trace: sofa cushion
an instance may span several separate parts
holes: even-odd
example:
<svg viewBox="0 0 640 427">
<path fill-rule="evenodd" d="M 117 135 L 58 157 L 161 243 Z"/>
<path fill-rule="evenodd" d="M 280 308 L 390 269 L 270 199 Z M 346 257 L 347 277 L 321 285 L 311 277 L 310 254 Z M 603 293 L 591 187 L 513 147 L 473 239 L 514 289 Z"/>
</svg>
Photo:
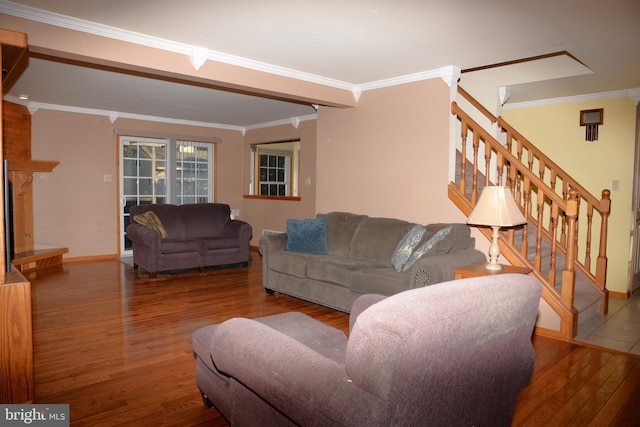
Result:
<svg viewBox="0 0 640 427">
<path fill-rule="evenodd" d="M 333 212 L 326 214 L 318 214 L 317 218 L 325 218 L 327 221 L 327 233 L 328 253 L 343 256 L 349 256 L 351 252 L 351 246 L 354 234 L 358 226 L 363 219 L 367 217 L 366 215 L 361 215 L 343 212 Z"/>
<path fill-rule="evenodd" d="M 204 241 L 204 246 L 205 250 L 219 249 L 234 248 L 238 248 L 240 245 L 240 239 L 236 238 L 209 237 L 205 237 L 205 238 L 200 239 Z"/>
<path fill-rule="evenodd" d="M 441 253 L 448 253 L 453 244 L 453 239 L 446 239 L 452 230 L 452 226 L 441 229 L 425 242 L 415 249 L 407 261 L 402 267 L 402 271 L 407 271 L 414 265 L 417 260 L 428 253 L 432 253 L 436 254 Z"/>
<path fill-rule="evenodd" d="M 422 225 L 416 224 L 402 239 L 396 248 L 392 256 L 391 263 L 395 270 L 399 272 L 403 269 L 403 267 L 410 257 L 416 247 L 420 242 L 426 230 Z"/>
<path fill-rule="evenodd" d="M 356 271 L 351 275 L 350 288 L 352 292 L 359 294 L 377 294 L 389 296 L 406 290 L 410 288 L 411 281 L 408 273 L 398 272 L 391 268 L 370 268 Z"/>
<path fill-rule="evenodd" d="M 307 253 L 315 253 L 326 254 L 328 251 L 326 226 L 327 222 L 325 218 L 317 218 L 315 219 L 305 219 L 301 220 L 291 219 L 287 220 L 287 239 L 286 250 L 290 252 Z"/>
<path fill-rule="evenodd" d="M 185 239 L 190 239 L 199 238 L 203 236 L 220 236 L 228 222 L 231 221 L 230 214 L 230 205 L 221 203 L 199 203 L 197 204 L 188 204 L 180 206 L 183 220 L 185 225 Z"/>
<path fill-rule="evenodd" d="M 268 263 L 268 270 L 270 270 L 301 278 L 306 278 L 307 270 L 307 264 L 308 260 L 312 255 L 293 252 L 288 252 L 281 250 L 276 251 L 270 251 L 269 256 L 266 262 Z"/>
<path fill-rule="evenodd" d="M 308 257 L 307 272 L 307 278 L 332 283 L 344 287 L 350 287 L 352 273 L 361 269 L 367 269 L 381 266 L 372 262 L 331 255 L 317 255 Z"/>
<path fill-rule="evenodd" d="M 349 257 L 363 260 L 372 261 L 385 266 L 391 267 L 391 258 L 398 244 L 402 239 L 415 224 L 403 220 L 386 218 L 375 218 L 367 217 L 362 220 L 355 231 Z"/>
<path fill-rule="evenodd" d="M 158 217 L 167 233 L 172 239 L 185 240 L 185 227 L 181 207 L 176 205 L 166 204 L 152 204 L 150 205 L 139 205 L 130 207 L 130 214 L 134 217 L 149 211 L 152 211 Z"/>
<path fill-rule="evenodd" d="M 202 242 L 198 240 L 180 240 L 168 238 L 161 241 L 160 250 L 162 254 L 178 253 L 195 252 L 201 253 Z"/>
</svg>

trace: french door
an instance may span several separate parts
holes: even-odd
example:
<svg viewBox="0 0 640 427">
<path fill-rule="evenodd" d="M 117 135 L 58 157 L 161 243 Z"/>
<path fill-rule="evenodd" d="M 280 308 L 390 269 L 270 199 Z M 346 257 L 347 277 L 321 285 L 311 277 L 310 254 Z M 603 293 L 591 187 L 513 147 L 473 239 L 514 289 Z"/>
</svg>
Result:
<svg viewBox="0 0 640 427">
<path fill-rule="evenodd" d="M 164 139 L 120 136 L 120 222 L 121 227 L 120 244 L 120 252 L 122 256 L 131 255 L 132 243 L 126 236 L 126 228 L 131 221 L 129 208 L 134 205 L 163 203 L 184 204 L 209 202 L 213 200 L 213 145 L 209 143 L 178 141 L 174 139 Z"/>
</svg>

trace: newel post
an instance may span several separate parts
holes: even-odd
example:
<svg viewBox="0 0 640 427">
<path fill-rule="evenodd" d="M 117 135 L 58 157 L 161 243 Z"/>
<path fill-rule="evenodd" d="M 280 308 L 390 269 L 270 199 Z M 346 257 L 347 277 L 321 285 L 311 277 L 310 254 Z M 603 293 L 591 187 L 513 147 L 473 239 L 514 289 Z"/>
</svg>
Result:
<svg viewBox="0 0 640 427">
<path fill-rule="evenodd" d="M 563 302 L 569 307 L 573 307 L 574 298 L 575 276 L 575 272 L 574 268 L 577 242 L 577 221 L 579 202 L 577 189 L 570 189 L 567 204 L 566 213 L 568 230 L 565 268 L 562 273 L 562 283 L 561 294 Z M 574 336 L 577 329 L 577 316 L 575 316 L 574 323 Z"/>
</svg>

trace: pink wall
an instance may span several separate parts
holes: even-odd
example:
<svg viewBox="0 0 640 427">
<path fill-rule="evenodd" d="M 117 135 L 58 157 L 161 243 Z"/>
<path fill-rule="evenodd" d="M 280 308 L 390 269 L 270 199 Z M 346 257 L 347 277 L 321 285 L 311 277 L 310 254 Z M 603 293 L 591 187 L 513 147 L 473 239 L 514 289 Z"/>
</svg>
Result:
<svg viewBox="0 0 640 427">
<path fill-rule="evenodd" d="M 116 140 L 107 117 L 87 116 L 41 110 L 32 115 L 32 158 L 39 160 L 53 160 L 61 162 L 51 174 L 49 181 L 40 180 L 40 173 L 34 173 L 34 243 L 69 248 L 69 257 L 111 254 L 116 252 L 117 238 L 116 183 Z M 110 184 L 103 181 L 103 174 L 111 174 L 114 179 Z"/>
<path fill-rule="evenodd" d="M 254 236 L 251 244 L 257 246 L 263 229 L 282 231 L 286 231 L 286 220 L 290 218 L 310 218 L 315 216 L 316 180 L 316 121 L 302 121 L 297 129 L 290 125 L 286 125 L 249 131 L 246 136 L 243 159 L 246 167 L 248 167 L 250 152 L 250 144 L 276 141 L 280 140 L 300 138 L 299 193 L 301 201 L 253 199 L 246 199 L 244 203 L 244 212 L 241 212 L 241 218 L 251 224 L 254 230 Z M 244 174 L 243 184 L 244 183 L 243 191 L 247 193 L 249 185 L 249 171 Z M 306 177 L 310 178 L 310 185 L 305 185 Z"/>
<path fill-rule="evenodd" d="M 464 221 L 464 217 L 447 197 L 450 108 L 450 89 L 440 78 L 363 92 L 356 108 L 340 109 L 321 107 L 318 112 L 317 183 L 316 208 L 318 212 L 347 211 L 375 216 L 400 218 L 420 223 Z"/>
<path fill-rule="evenodd" d="M 61 162 L 51 174 L 49 181 L 42 180 L 39 173 L 34 173 L 34 240 L 36 244 L 69 247 L 69 253 L 65 259 L 101 256 L 109 257 L 118 254 L 118 221 L 119 209 L 118 168 L 117 162 L 118 142 L 113 129 L 149 131 L 172 134 L 219 137 L 223 142 L 217 146 L 217 186 L 216 199 L 234 206 L 242 206 L 242 137 L 241 132 L 120 119 L 112 124 L 107 117 L 43 110 L 39 110 L 32 116 L 32 158 L 38 160 L 55 160 Z M 112 182 L 104 182 L 104 175 L 112 175 Z"/>
</svg>

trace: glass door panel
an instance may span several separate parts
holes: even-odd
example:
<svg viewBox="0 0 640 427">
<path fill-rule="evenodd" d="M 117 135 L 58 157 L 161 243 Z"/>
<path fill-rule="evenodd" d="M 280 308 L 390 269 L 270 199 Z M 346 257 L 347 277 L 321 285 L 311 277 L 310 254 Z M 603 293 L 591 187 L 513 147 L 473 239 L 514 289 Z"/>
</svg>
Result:
<svg viewBox="0 0 640 427">
<path fill-rule="evenodd" d="M 121 196 L 121 255 L 127 255 L 131 253 L 131 241 L 126 238 L 126 228 L 130 222 L 129 208 L 134 205 L 161 203 L 167 203 L 168 198 L 167 177 L 167 160 L 166 156 L 168 142 L 164 140 L 126 137 L 120 137 L 121 154 L 120 158 Z"/>
</svg>

